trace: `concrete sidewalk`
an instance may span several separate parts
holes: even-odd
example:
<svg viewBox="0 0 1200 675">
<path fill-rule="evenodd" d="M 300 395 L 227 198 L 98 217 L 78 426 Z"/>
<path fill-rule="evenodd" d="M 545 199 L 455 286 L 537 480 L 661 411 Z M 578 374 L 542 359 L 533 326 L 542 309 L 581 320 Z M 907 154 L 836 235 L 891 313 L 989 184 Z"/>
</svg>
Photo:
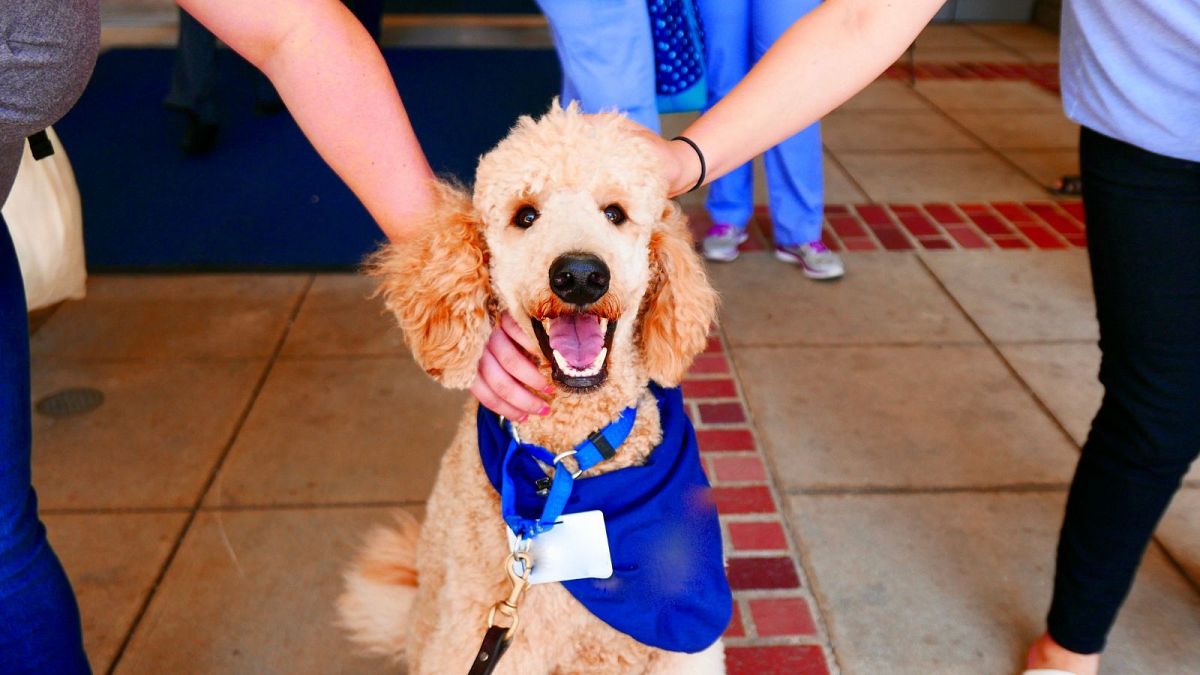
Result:
<svg viewBox="0 0 1200 675">
<path fill-rule="evenodd" d="M 684 385 L 723 522 L 738 612 L 728 634 L 730 673 L 1016 673 L 1048 607 L 1058 526 L 1071 473 L 1098 399 L 1096 337 L 1081 211 L 1075 201 L 1054 201 L 1041 186 L 1074 168 L 1076 127 L 1063 118 L 1052 86 L 1042 76 L 1057 59 L 1054 36 L 1026 26 L 934 26 L 917 43 L 917 86 L 885 76 L 825 121 L 829 240 L 845 256 L 848 273 L 839 283 L 814 283 L 770 256 L 765 212 L 739 261 L 709 268 L 724 299 L 721 324 Z M 63 304 L 33 335 L 35 400 L 71 386 L 100 388 L 106 402 L 88 415 L 35 418 L 34 478 L 48 529 L 80 597 L 89 653 L 97 673 L 278 673 L 393 672 L 385 662 L 358 657 L 333 623 L 341 571 L 365 531 L 397 507 L 420 514 L 464 396 L 439 389 L 417 368 L 362 277 L 321 275 L 93 276 L 87 300 Z M 1163 520 L 1103 661 L 1105 673 L 1190 674 L 1200 663 L 1200 466 Z M 694 196 L 687 203 L 701 229 L 705 219 Z"/>
</svg>

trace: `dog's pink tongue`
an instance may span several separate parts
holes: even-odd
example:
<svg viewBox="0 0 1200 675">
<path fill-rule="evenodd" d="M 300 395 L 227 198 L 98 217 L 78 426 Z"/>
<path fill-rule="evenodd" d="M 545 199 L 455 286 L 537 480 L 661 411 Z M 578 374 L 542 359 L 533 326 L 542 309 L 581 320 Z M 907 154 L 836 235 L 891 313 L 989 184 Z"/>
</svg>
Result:
<svg viewBox="0 0 1200 675">
<path fill-rule="evenodd" d="M 590 367 L 603 347 L 605 337 L 601 331 L 599 317 L 588 314 L 575 314 L 560 317 L 552 320 L 549 332 L 549 341 L 552 348 L 560 353 L 572 368 L 584 370 Z"/>
</svg>

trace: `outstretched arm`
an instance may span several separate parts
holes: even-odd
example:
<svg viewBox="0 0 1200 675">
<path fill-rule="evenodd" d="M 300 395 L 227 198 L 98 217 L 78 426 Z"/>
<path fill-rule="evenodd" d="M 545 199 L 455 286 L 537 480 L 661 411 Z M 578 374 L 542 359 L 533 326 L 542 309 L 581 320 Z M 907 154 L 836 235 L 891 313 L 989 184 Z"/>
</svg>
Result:
<svg viewBox="0 0 1200 675">
<path fill-rule="evenodd" d="M 826 0 L 785 32 L 742 80 L 726 97 L 693 123 L 683 134 L 696 142 L 706 157 L 707 182 L 723 175 L 820 119 L 866 86 L 899 57 L 942 5 L 945 0 Z M 699 177 L 699 163 L 694 151 L 681 141 L 662 145 L 672 194 L 679 194 L 691 188 Z"/>
<path fill-rule="evenodd" d="M 180 6 L 270 78 L 296 121 L 318 152 L 356 195 L 389 238 L 397 242 L 412 234 L 413 224 L 432 207 L 433 194 L 429 184 L 433 176 L 380 51 L 356 18 L 337 0 L 178 0 Z"/>
</svg>

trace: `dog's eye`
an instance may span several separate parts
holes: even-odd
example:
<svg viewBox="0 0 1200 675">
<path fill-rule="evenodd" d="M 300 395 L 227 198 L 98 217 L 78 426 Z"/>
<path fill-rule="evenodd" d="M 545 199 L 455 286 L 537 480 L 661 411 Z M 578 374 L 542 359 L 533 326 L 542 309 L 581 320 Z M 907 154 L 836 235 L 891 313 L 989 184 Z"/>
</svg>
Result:
<svg viewBox="0 0 1200 675">
<path fill-rule="evenodd" d="M 533 225 L 539 215 L 538 211 L 531 206 L 522 206 L 515 214 L 513 220 L 514 225 L 523 229 L 528 228 Z"/>
<path fill-rule="evenodd" d="M 623 209 L 617 204 L 610 204 L 604 208 L 604 214 L 609 221 L 616 225 L 620 225 L 627 220 L 627 216 Z"/>
</svg>

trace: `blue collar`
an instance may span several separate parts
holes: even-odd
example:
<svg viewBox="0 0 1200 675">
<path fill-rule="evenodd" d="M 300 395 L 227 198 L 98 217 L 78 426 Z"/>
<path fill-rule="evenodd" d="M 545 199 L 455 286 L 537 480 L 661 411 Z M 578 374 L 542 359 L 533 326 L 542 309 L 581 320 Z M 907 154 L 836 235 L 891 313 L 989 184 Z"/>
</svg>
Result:
<svg viewBox="0 0 1200 675">
<path fill-rule="evenodd" d="M 573 450 L 555 454 L 539 446 L 522 442 L 511 424 L 506 425 L 511 438 L 503 459 L 500 488 L 502 517 L 518 538 L 531 539 L 553 528 L 571 496 L 575 480 L 578 476 L 601 462 L 611 458 L 628 437 L 636 420 L 638 409 L 634 406 L 625 409 L 616 420 L 588 437 Z M 540 515 L 534 518 L 521 517 L 516 508 L 516 491 L 510 467 L 515 457 L 524 453 L 555 469 L 548 491 L 541 487 L 546 484 L 538 482 L 538 492 L 546 492 L 546 499 Z M 571 472 L 563 465 L 562 460 L 574 455 L 579 470 Z"/>
<path fill-rule="evenodd" d="M 701 464 L 694 428 L 687 418 L 679 388 L 665 389 L 651 383 L 660 416 L 663 439 L 644 463 L 573 482 L 560 514 L 599 510 L 604 514 L 614 575 L 607 579 L 580 579 L 561 583 L 591 613 L 615 629 L 647 645 L 678 652 L 700 652 L 721 637 L 732 615 L 732 597 L 724 569 L 720 526 Z M 538 490 L 545 487 L 546 473 L 535 452 L 513 451 L 510 432 L 495 415 L 480 406 L 477 419 L 480 459 L 489 481 L 499 493 L 508 482 L 512 512 L 520 525 L 547 521 L 550 493 Z M 596 457 L 585 447 L 580 458 L 582 468 Z M 571 473 L 556 464 L 554 482 Z M 551 464 L 554 458 L 548 451 L 541 461 Z M 603 445 L 592 441 L 603 458 Z"/>
</svg>

